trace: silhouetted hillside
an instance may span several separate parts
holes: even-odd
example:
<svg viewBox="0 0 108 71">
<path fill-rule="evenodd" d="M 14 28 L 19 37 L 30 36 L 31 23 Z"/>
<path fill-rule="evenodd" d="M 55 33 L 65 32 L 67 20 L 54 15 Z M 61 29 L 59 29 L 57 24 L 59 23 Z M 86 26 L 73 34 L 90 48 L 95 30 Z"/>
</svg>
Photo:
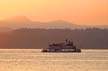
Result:
<svg viewBox="0 0 108 71">
<path fill-rule="evenodd" d="M 50 43 L 54 43 L 63 42 L 66 40 L 64 39 L 68 39 L 73 41 L 77 47 L 82 48 L 88 49 L 86 48 L 93 49 L 107 49 L 108 47 L 108 30 L 104 29 L 97 29 L 93 28 L 95 29 L 90 29 L 80 30 L 76 29 L 78 30 L 61 29 L 51 29 L 47 30 L 43 29 L 19 29 L 12 31 L 8 33 L 0 33 L 0 48 L 19 48 L 17 49 L 22 48 L 47 48 Z"/>
<path fill-rule="evenodd" d="M 25 28 L 30 28 L 34 29 L 32 28 L 43 29 L 78 29 L 93 28 L 104 28 L 108 29 L 108 25 L 104 25 L 106 26 L 103 25 L 98 26 L 100 25 L 98 25 L 94 26 L 96 25 L 92 26 L 86 26 L 88 25 L 84 26 L 86 25 L 80 25 L 69 22 L 62 20 L 58 20 L 46 22 L 43 22 L 33 21 L 29 19 L 25 16 L 15 16 L 17 17 L 13 17 L 8 19 L 2 20 L 0 20 L 0 27 L 6 27 L 14 29 Z"/>
</svg>

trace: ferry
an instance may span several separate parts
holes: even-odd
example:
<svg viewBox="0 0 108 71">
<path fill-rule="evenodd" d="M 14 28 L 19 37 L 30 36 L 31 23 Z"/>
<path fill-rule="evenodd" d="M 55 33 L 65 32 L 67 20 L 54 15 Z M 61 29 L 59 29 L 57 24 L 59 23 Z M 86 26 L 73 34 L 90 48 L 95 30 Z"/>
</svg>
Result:
<svg viewBox="0 0 108 71">
<path fill-rule="evenodd" d="M 45 49 L 42 50 L 42 52 L 81 52 L 81 49 L 77 48 L 76 47 L 73 43 L 72 41 L 65 40 L 67 41 L 64 43 L 60 43 L 54 44 L 54 43 L 49 45 L 49 47 Z"/>
</svg>

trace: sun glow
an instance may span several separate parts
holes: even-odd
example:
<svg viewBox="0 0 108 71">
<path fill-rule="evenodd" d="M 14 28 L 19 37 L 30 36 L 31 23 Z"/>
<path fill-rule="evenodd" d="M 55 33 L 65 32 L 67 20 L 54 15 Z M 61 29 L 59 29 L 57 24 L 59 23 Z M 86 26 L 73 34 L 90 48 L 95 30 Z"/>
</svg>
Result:
<svg viewBox="0 0 108 71">
<path fill-rule="evenodd" d="M 60 20 L 64 20 L 72 22 L 79 24 L 90 25 L 103 25 L 103 24 L 107 25 L 108 23 L 108 0 L 67 0 L 69 1 L 65 0 L 0 0 L 0 19 L 3 19 L 18 15 L 23 15 L 28 17 L 32 19 L 32 20 L 39 21 L 43 21 Z"/>
</svg>

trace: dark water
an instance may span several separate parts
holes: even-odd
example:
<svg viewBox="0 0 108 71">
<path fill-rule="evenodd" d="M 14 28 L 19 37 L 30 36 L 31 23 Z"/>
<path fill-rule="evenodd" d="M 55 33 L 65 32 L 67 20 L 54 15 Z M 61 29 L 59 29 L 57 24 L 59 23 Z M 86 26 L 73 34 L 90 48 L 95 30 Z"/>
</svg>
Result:
<svg viewBox="0 0 108 71">
<path fill-rule="evenodd" d="M 61 71 L 59 70 L 64 71 L 108 71 L 108 50 L 83 50 L 82 53 L 42 53 L 41 50 L 33 49 L 9 49 L 11 50 L 5 49 L 0 49 L 0 71 Z"/>
</svg>

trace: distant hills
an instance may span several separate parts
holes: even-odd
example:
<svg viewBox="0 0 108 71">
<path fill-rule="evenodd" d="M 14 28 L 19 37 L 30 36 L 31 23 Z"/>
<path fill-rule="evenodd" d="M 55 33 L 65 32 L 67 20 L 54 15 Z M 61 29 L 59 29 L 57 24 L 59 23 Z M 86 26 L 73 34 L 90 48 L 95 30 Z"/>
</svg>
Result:
<svg viewBox="0 0 108 71">
<path fill-rule="evenodd" d="M 104 25 L 98 26 L 88 26 L 73 24 L 72 23 L 62 20 L 58 20 L 47 22 L 39 22 L 33 21 L 24 16 L 17 16 L 15 17 L 3 20 L 0 21 L 0 27 L 5 27 L 14 29 L 25 28 L 31 28 L 46 29 L 80 29 L 91 28 L 95 28 L 93 27 L 98 28 L 106 28 L 107 30 L 108 26 L 107 25 L 103 26 Z"/>
<path fill-rule="evenodd" d="M 15 28 L 19 29 L 20 28 L 34 28 L 47 29 L 71 29 L 80 28 L 81 26 L 74 24 L 72 24 L 72 23 L 61 20 L 52 21 L 48 22 L 37 22 L 29 20 L 27 17 L 23 16 L 16 16 L 18 17 L 11 18 L 1 21 L 0 22 L 0 27 L 3 27 L 1 26 L 6 27 L 17 29 Z"/>
<path fill-rule="evenodd" d="M 24 16 L 19 16 L 17 17 L 11 18 L 4 20 L 0 21 L 0 48 L 7 49 L 28 49 L 47 48 L 50 43 L 55 43 L 64 42 L 66 38 L 67 39 L 72 40 L 78 48 L 87 49 L 108 49 L 108 27 L 107 25 L 103 26 L 104 25 L 96 26 L 85 26 L 74 24 L 61 20 L 52 21 L 48 22 L 38 22 L 32 21 L 26 17 Z"/>
<path fill-rule="evenodd" d="M 78 48 L 87 49 L 108 49 L 108 29 L 95 29 L 97 28 L 91 29 L 92 28 L 88 29 L 76 29 L 72 30 L 66 29 L 30 29 L 24 28 L 26 29 L 22 28 L 24 29 L 19 29 L 8 32 L 0 32 L 0 48 L 7 49 L 7 48 L 10 49 L 32 49 L 43 48 L 47 48 L 49 44 L 54 43 L 58 43 L 66 41 L 64 40 L 67 39 L 72 40 L 74 43 Z"/>
<path fill-rule="evenodd" d="M 12 28 L 4 27 L 0 27 L 0 32 L 9 32 L 13 30 Z"/>
</svg>

